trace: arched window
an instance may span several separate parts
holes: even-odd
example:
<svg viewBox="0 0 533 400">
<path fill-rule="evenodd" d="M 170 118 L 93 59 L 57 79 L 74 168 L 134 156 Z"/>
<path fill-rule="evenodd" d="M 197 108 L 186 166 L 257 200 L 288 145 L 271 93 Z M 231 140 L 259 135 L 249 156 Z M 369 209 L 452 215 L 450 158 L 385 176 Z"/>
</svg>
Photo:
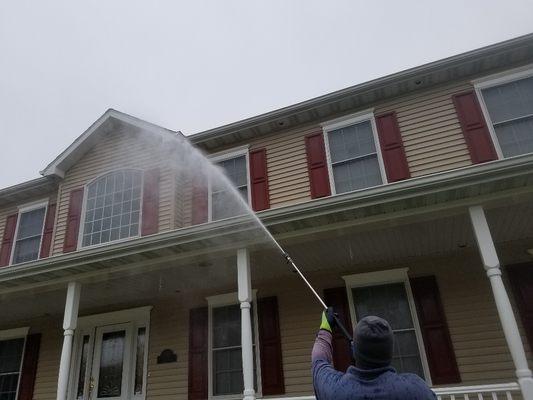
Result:
<svg viewBox="0 0 533 400">
<path fill-rule="evenodd" d="M 86 194 L 82 240 L 82 246 L 90 246 L 131 237 L 138 236 L 139 230 L 142 193 L 142 172 L 138 170 L 126 169 L 109 173 L 96 179 L 86 186 Z"/>
</svg>

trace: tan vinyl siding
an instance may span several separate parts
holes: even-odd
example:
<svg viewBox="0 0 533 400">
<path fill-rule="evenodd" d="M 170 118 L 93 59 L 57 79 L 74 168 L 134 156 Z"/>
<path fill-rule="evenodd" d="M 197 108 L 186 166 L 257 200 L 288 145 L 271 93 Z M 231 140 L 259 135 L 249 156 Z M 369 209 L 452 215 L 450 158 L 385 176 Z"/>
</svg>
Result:
<svg viewBox="0 0 533 400">
<path fill-rule="evenodd" d="M 471 84 L 461 83 L 401 98 L 377 106 L 375 110 L 376 115 L 387 112 L 395 111 L 397 116 L 411 174 L 414 177 L 467 166 L 472 164 L 465 140 L 461 130 L 452 99 L 453 94 L 472 89 Z"/>
<path fill-rule="evenodd" d="M 59 321 L 57 324 L 51 324 L 42 330 L 42 335 L 37 372 L 35 382 L 33 400 L 55 400 L 57 396 L 57 384 L 63 335 Z"/>
<path fill-rule="evenodd" d="M 173 170 L 167 165 L 148 137 L 142 137 L 143 133 L 139 134 L 124 132 L 112 132 L 101 140 L 90 150 L 68 171 L 59 188 L 58 215 L 53 245 L 53 254 L 62 253 L 63 244 L 66 228 L 70 192 L 74 189 L 82 188 L 93 179 L 108 172 L 122 168 L 138 168 L 144 170 L 156 167 L 160 168 L 161 175 L 160 180 L 160 192 L 159 231 L 174 229 L 174 177 Z"/>
<path fill-rule="evenodd" d="M 148 361 L 147 398 L 160 400 L 175 399 L 186 399 L 188 392 L 188 381 L 187 370 L 188 356 L 187 352 L 188 344 L 188 311 L 176 307 L 176 303 L 160 303 L 154 307 L 151 314 Z M 172 349 L 177 355 L 178 363 L 157 364 L 157 357 L 164 349 Z"/>
<path fill-rule="evenodd" d="M 251 150 L 259 148 L 266 148 L 269 185 L 269 192 L 271 208 L 284 206 L 310 200 L 310 187 L 307 169 L 307 162 L 304 136 L 310 133 L 316 131 L 316 128 L 311 130 L 307 129 L 287 132 L 272 135 L 252 141 L 249 146 Z"/>
</svg>

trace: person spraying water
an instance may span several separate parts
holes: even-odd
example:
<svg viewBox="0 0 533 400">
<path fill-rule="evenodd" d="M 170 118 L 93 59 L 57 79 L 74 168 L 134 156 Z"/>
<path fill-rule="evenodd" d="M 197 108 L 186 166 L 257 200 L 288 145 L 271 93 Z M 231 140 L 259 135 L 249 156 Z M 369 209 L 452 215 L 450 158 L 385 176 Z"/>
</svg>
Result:
<svg viewBox="0 0 533 400">
<path fill-rule="evenodd" d="M 414 374 L 407 373 L 399 374 L 391 365 L 394 342 L 392 330 L 387 321 L 377 316 L 368 316 L 360 320 L 355 327 L 351 346 L 352 357 L 355 361 L 355 365 L 348 368 L 346 372 L 336 371 L 332 364 L 332 336 L 334 329 L 338 328 L 336 315 L 331 307 L 322 312 L 322 321 L 312 351 L 312 366 L 313 384 L 317 400 L 384 400 L 388 399 L 399 400 L 436 400 L 436 395 L 420 377 Z"/>
</svg>

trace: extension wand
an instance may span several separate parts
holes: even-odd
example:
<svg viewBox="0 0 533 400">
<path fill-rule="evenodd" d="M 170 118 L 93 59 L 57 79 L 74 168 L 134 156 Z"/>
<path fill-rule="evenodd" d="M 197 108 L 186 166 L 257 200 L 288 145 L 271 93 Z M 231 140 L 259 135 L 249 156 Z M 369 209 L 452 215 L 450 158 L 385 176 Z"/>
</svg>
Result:
<svg viewBox="0 0 533 400">
<path fill-rule="evenodd" d="M 295 270 L 311 291 L 319 302 L 325 311 L 329 308 L 300 270 L 296 265 L 290 256 L 287 252 L 283 251 L 283 256 L 286 260 L 289 265 Z M 336 325 L 338 326 L 342 333 L 350 343 L 354 340 L 351 335 L 343 324 L 339 318 L 337 313 L 333 314 L 335 321 Z"/>
</svg>

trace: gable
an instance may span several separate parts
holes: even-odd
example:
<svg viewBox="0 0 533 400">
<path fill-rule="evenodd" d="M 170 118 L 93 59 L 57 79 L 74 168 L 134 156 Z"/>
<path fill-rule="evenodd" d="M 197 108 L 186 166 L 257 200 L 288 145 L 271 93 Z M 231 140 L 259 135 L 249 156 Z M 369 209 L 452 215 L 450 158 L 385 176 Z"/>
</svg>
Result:
<svg viewBox="0 0 533 400">
<path fill-rule="evenodd" d="M 159 199 L 159 231 L 173 229 L 174 214 L 173 199 L 173 181 L 174 173 L 164 155 L 165 144 L 159 136 L 147 135 L 141 131 L 122 128 L 108 133 L 103 137 L 65 172 L 59 188 L 58 199 L 57 224 L 53 244 L 53 254 L 60 254 L 63 250 L 63 244 L 66 232 L 70 193 L 75 190 L 82 189 L 95 178 L 120 169 L 136 169 L 147 171 L 156 168 L 160 170 Z"/>
</svg>

